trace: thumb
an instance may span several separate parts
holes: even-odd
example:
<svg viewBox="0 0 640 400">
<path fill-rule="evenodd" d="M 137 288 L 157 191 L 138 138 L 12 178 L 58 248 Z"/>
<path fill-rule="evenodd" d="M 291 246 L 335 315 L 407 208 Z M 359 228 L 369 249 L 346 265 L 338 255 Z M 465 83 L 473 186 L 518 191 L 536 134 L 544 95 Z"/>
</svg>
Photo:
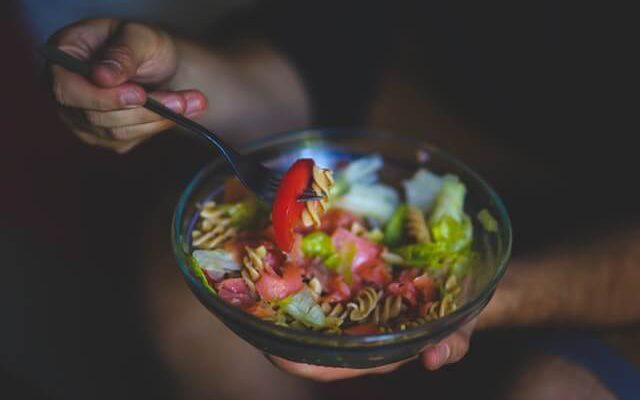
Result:
<svg viewBox="0 0 640 400">
<path fill-rule="evenodd" d="M 171 37 L 162 31 L 140 23 L 129 22 L 120 24 L 101 50 L 94 59 L 91 72 L 93 81 L 97 84 L 104 87 L 114 87 L 128 81 L 134 81 L 140 83 L 159 84 L 167 80 L 176 72 L 176 58 L 174 45 Z"/>
</svg>

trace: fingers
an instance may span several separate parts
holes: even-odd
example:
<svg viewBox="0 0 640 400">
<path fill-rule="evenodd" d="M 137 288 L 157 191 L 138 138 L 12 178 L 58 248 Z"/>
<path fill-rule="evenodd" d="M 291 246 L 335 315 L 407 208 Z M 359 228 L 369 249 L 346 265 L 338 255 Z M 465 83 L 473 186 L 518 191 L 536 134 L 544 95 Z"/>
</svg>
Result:
<svg viewBox="0 0 640 400">
<path fill-rule="evenodd" d="M 148 136 L 167 129 L 175 124 L 157 114 L 142 107 L 135 108 L 111 111 L 85 111 L 85 116 L 89 124 L 97 128 L 105 128 L 113 139 L 126 141 Z M 207 101 L 202 93 L 192 90 L 172 92 L 155 92 L 150 95 L 175 112 L 190 117 L 195 117 L 203 113 L 207 107 Z"/>
<path fill-rule="evenodd" d="M 432 371 L 436 370 L 445 365 L 460 361 L 468 352 L 471 335 L 476 322 L 475 318 L 459 330 L 450 335 L 437 344 L 426 349 L 422 354 L 422 360 L 424 367 Z"/>
<path fill-rule="evenodd" d="M 88 61 L 92 56 L 107 40 L 116 29 L 119 23 L 117 20 L 110 18 L 98 18 L 96 19 L 86 19 L 64 28 L 53 35 L 50 42 L 56 45 L 62 50 L 84 61 Z"/>
<path fill-rule="evenodd" d="M 114 87 L 130 80 L 142 83 L 151 83 L 158 84 L 170 77 L 176 70 L 176 56 L 173 40 L 164 32 L 143 24 L 132 22 L 121 24 L 97 54 L 92 69 L 92 78 L 94 82 L 103 87 Z"/>
<path fill-rule="evenodd" d="M 298 363 L 274 356 L 269 356 L 275 365 L 289 373 L 317 381 L 324 382 L 346 379 L 372 374 L 382 374 L 392 372 L 410 360 L 405 360 L 390 364 L 374 368 L 364 369 L 356 369 L 318 366 L 307 364 Z"/>
<path fill-rule="evenodd" d="M 155 113 L 142 107 L 127 109 L 118 109 L 113 111 L 85 110 L 85 116 L 90 123 L 95 126 L 105 128 L 112 128 L 158 121 L 163 118 Z M 182 114 L 187 108 L 187 102 L 181 92 L 174 93 L 170 92 L 157 92 L 151 95 L 151 96 L 173 111 Z"/>
<path fill-rule="evenodd" d="M 143 88 L 135 84 L 127 83 L 115 88 L 108 89 L 97 87 L 85 78 L 77 74 L 70 72 L 59 66 L 52 66 L 53 90 L 56 100 L 61 105 L 67 107 L 73 107 L 82 109 L 107 111 L 142 105 L 146 100 L 146 94 Z"/>
<path fill-rule="evenodd" d="M 107 111 L 88 110 L 84 111 L 74 108 L 65 108 L 61 113 L 61 117 L 75 134 L 83 141 L 88 144 L 107 148 L 121 153 L 129 150 L 144 140 L 173 126 L 174 123 L 142 107 Z M 201 115 L 207 109 L 207 99 L 201 92 L 193 90 L 172 92 L 155 92 L 149 95 L 177 113 L 184 114 L 191 118 Z"/>
</svg>

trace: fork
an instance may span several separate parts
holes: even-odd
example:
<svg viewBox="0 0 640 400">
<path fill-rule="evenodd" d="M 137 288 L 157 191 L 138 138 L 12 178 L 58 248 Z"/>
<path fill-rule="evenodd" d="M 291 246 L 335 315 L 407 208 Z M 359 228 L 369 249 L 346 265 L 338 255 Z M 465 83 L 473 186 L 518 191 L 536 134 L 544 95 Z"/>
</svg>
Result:
<svg viewBox="0 0 640 400">
<path fill-rule="evenodd" d="M 174 122 L 188 133 L 214 147 L 229 164 L 235 174 L 243 184 L 260 198 L 269 203 L 273 201 L 282 177 L 280 173 L 256 161 L 249 156 L 243 155 L 227 144 L 218 136 L 200 124 L 173 111 L 151 97 L 147 97 L 144 107 Z M 89 64 L 74 57 L 52 45 L 48 44 L 39 49 L 41 54 L 48 62 L 59 65 L 68 70 L 89 78 L 90 74 Z M 308 187 L 298 198 L 299 202 L 318 200 L 323 198 Z"/>
</svg>

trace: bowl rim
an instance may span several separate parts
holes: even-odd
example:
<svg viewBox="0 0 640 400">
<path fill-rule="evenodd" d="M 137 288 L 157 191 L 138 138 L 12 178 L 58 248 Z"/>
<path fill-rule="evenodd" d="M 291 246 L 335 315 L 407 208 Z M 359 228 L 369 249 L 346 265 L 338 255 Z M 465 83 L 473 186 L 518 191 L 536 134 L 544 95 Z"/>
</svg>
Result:
<svg viewBox="0 0 640 400">
<path fill-rule="evenodd" d="M 453 323 L 476 314 L 481 310 L 476 307 L 486 305 L 505 272 L 511 256 L 513 235 L 510 219 L 503 201 L 488 183 L 470 167 L 445 151 L 427 142 L 409 137 L 397 137 L 385 132 L 356 128 L 333 127 L 325 128 L 320 127 L 289 131 L 263 137 L 250 143 L 242 148 L 244 152 L 251 153 L 289 143 L 298 142 L 310 139 L 318 139 L 331 143 L 331 138 L 337 136 L 341 138 L 375 137 L 417 146 L 431 154 L 435 153 L 447 163 L 455 165 L 480 185 L 495 205 L 504 240 L 504 251 L 497 263 L 496 272 L 478 294 L 453 312 L 435 320 L 401 331 L 363 335 L 337 335 L 308 330 L 299 330 L 277 325 L 254 316 L 237 307 L 229 305 L 217 296 L 213 296 L 191 272 L 187 256 L 182 250 L 181 222 L 190 197 L 208 173 L 224 164 L 223 160 L 218 157 L 200 169 L 181 193 L 173 214 L 172 227 L 172 247 L 183 277 L 196 296 L 208 308 L 213 308 L 225 316 L 215 315 L 225 323 L 225 317 L 244 327 L 270 336 L 316 346 L 334 348 L 375 347 L 422 339 L 426 337 L 435 337 L 448 330 Z"/>
</svg>

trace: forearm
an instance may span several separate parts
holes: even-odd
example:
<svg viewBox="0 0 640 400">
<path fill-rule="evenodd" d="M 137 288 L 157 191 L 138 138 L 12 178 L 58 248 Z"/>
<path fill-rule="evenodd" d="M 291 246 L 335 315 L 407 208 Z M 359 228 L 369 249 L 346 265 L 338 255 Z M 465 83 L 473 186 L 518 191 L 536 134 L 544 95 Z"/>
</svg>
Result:
<svg viewBox="0 0 640 400">
<path fill-rule="evenodd" d="M 303 84 L 295 69 L 278 53 L 265 43 L 247 43 L 232 53 L 208 48 L 179 38 L 176 42 L 179 64 L 175 75 L 168 85 L 173 89 L 184 88 L 197 88 L 206 94 L 209 102 L 208 111 L 199 119 L 202 123 L 222 134 L 232 142 L 243 143 L 261 134 L 286 130 L 305 126 L 310 123 L 310 101 Z"/>
<path fill-rule="evenodd" d="M 640 288 L 640 269 L 638 265 L 640 258 L 640 228 L 590 241 L 578 248 L 560 248 L 543 255 L 514 261 L 490 304 L 480 318 L 480 327 L 505 326 L 553 325 L 572 326 L 599 326 L 625 324 L 640 320 L 640 303 L 637 298 Z"/>
</svg>

